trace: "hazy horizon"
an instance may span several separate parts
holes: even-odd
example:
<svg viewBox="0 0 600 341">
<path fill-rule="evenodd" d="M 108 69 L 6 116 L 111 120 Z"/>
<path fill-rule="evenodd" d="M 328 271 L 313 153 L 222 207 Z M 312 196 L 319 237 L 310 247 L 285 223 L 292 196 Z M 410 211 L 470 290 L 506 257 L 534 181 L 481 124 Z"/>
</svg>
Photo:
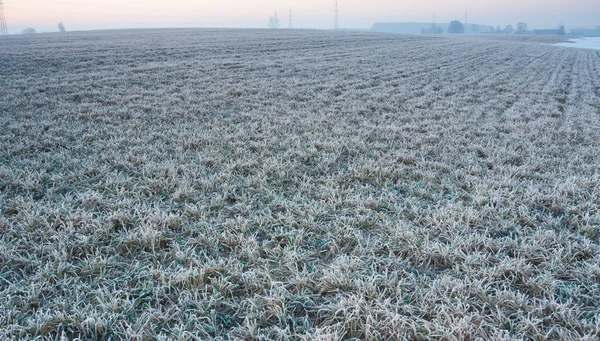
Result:
<svg viewBox="0 0 600 341">
<path fill-rule="evenodd" d="M 332 28 L 334 20 L 334 1 L 267 0 L 261 1 L 250 1 L 232 0 L 227 3 L 213 0 L 198 1 L 188 0 L 175 0 L 167 2 L 152 0 L 89 0 L 84 2 L 73 0 L 59 0 L 51 2 L 39 0 L 4 0 L 4 7 L 9 33 L 15 34 L 27 27 L 33 27 L 39 32 L 57 31 L 57 23 L 62 21 L 68 30 L 162 27 L 209 27 L 262 28 L 267 27 L 268 17 L 277 11 L 282 27 L 288 27 L 288 7 L 293 9 L 293 28 Z M 451 3 L 441 0 L 430 0 L 417 3 L 407 1 L 373 0 L 367 5 L 357 0 L 340 0 L 339 4 L 340 18 L 340 28 L 370 28 L 374 22 L 431 22 L 436 12 L 436 22 L 448 22 L 455 19 L 463 21 L 468 11 L 468 22 L 503 27 L 508 24 L 515 26 L 517 22 L 526 22 L 530 28 L 553 28 L 564 24 L 568 29 L 579 27 L 595 27 L 600 25 L 600 0 L 575 0 L 568 3 L 558 0 L 543 1 L 539 0 L 524 1 L 508 0 L 493 3 L 470 0 L 456 0 Z"/>
</svg>

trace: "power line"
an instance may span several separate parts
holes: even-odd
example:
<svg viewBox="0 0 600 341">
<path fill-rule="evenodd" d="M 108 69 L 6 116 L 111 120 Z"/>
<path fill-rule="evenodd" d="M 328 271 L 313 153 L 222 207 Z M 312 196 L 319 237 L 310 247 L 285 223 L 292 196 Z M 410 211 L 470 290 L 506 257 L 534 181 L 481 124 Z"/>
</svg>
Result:
<svg viewBox="0 0 600 341">
<path fill-rule="evenodd" d="M 8 35 L 8 31 L 7 27 L 6 20 L 4 12 L 3 3 L 4 5 L 3 0 L 0 0 L 0 36 Z"/>
<path fill-rule="evenodd" d="M 336 0 L 335 5 L 335 19 L 334 28 L 335 30 L 339 30 L 339 10 L 338 1 Z"/>
</svg>

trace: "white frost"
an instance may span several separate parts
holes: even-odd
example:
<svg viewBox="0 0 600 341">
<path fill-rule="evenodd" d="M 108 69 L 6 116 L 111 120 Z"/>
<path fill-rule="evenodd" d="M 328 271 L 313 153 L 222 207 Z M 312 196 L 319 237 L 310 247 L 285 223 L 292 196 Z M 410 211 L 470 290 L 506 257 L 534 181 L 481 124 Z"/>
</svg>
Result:
<svg viewBox="0 0 600 341">
<path fill-rule="evenodd" d="M 576 38 L 572 39 L 571 38 L 569 42 L 558 43 L 554 45 L 560 46 L 578 48 L 593 49 L 600 50 L 600 37 L 584 37 L 580 38 Z"/>
</svg>

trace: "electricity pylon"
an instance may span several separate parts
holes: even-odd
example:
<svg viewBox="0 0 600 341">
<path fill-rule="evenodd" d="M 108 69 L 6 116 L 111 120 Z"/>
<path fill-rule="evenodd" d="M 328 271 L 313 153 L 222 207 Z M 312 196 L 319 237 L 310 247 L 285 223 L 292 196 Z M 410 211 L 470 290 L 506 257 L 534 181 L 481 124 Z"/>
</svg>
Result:
<svg viewBox="0 0 600 341">
<path fill-rule="evenodd" d="M 339 30 L 339 10 L 338 1 L 336 0 L 335 5 L 335 19 L 334 28 L 335 30 Z"/>
<path fill-rule="evenodd" d="M 3 4 L 3 0 L 0 0 L 0 36 L 8 35 L 8 31 L 5 17 L 4 12 Z"/>
</svg>

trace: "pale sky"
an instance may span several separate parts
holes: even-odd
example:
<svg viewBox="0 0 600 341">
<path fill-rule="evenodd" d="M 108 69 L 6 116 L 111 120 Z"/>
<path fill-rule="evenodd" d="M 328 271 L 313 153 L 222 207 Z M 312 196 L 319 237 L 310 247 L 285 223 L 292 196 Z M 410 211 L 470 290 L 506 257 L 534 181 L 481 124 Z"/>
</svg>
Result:
<svg viewBox="0 0 600 341">
<path fill-rule="evenodd" d="M 68 30 L 152 27 L 247 27 L 262 28 L 267 27 L 268 17 L 277 11 L 282 27 L 287 27 L 288 7 L 293 9 L 293 27 L 298 28 L 332 28 L 334 21 L 334 0 L 317 1 L 312 0 L 104 0 L 3 0 L 9 33 L 20 33 L 24 27 L 35 27 L 38 32 L 57 31 L 57 23 L 62 20 Z M 568 29 L 578 27 L 595 27 L 600 25 L 600 0 L 390 0 L 339 0 L 340 28 L 369 28 L 376 21 L 419 22 L 431 22 L 435 10 L 437 23 L 450 21 L 454 19 L 464 21 L 465 11 L 468 11 L 468 22 L 503 27 L 510 23 L 515 27 L 517 22 L 526 22 L 530 28 L 554 28 L 563 23 Z"/>
</svg>

